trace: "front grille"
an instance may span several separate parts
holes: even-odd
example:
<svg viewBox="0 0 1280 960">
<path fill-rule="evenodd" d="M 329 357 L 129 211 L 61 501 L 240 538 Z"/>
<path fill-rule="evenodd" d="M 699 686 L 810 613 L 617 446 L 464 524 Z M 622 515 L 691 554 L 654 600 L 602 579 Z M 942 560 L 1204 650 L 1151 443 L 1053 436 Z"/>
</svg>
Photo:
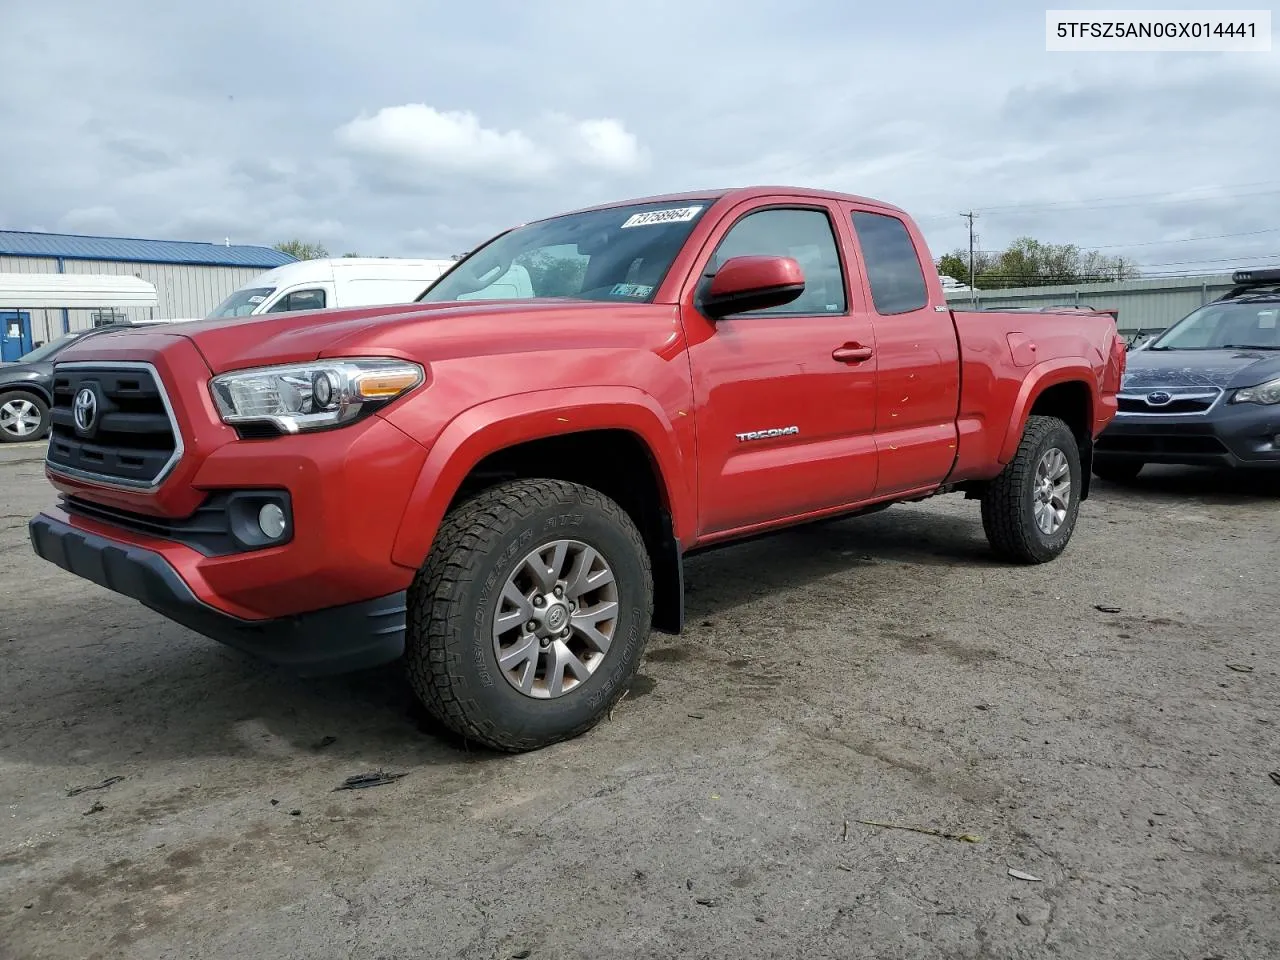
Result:
<svg viewBox="0 0 1280 960">
<path fill-rule="evenodd" d="M 1117 399 L 1119 412 L 1158 415 L 1200 414 L 1210 410 L 1223 392 L 1219 389 L 1207 390 L 1200 388 L 1172 388 L 1167 390 L 1151 390 L 1144 392 L 1121 393 Z M 1152 396 L 1163 402 L 1152 402 Z M 1169 398 L 1166 402 L 1163 397 Z"/>
<path fill-rule="evenodd" d="M 85 364 L 65 364 L 55 368 L 48 463 L 54 468 L 120 485 L 150 487 L 161 481 L 181 456 L 181 443 L 162 388 L 153 369 L 148 364 Z M 76 406 L 78 396 L 82 401 L 81 422 L 77 422 Z"/>
</svg>

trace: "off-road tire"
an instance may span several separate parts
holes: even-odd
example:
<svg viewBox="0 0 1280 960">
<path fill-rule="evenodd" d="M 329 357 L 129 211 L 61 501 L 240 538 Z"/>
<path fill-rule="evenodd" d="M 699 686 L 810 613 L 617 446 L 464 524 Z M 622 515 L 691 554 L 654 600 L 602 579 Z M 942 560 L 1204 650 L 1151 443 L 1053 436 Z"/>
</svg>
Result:
<svg viewBox="0 0 1280 960">
<path fill-rule="evenodd" d="M 405 665 L 412 688 L 430 715 L 467 740 L 506 752 L 530 751 L 584 734 L 601 721 L 626 690 L 638 669 L 652 625 L 653 582 L 649 555 L 636 525 L 617 503 L 593 488 L 556 480 L 530 479 L 507 482 L 487 489 L 454 508 L 443 521 L 431 551 L 409 591 Z M 532 699 L 514 688 L 500 671 L 493 641 L 493 619 L 504 584 L 526 555 L 542 543 L 567 538 L 582 541 L 601 553 L 614 572 L 618 593 L 618 616 L 612 642 L 599 667 L 576 688 L 554 699 Z"/>
<path fill-rule="evenodd" d="M 35 393 L 22 390 L 0 392 L 0 405 L 25 402 L 31 405 L 39 415 L 41 421 L 34 432 L 25 436 L 19 436 L 11 433 L 4 429 L 0 429 L 0 443 L 34 442 L 43 439 L 48 435 L 51 423 L 51 417 L 48 405 L 42 397 Z"/>
<path fill-rule="evenodd" d="M 1115 459 L 1095 454 L 1092 466 L 1092 474 L 1109 483 L 1121 484 L 1134 481 L 1146 464 L 1142 461 L 1129 459 Z"/>
<path fill-rule="evenodd" d="M 1068 425 L 1057 417 L 1031 416 L 1028 421 L 1016 454 L 997 477 L 990 482 L 981 499 L 981 510 L 984 529 L 991 547 L 1001 559 L 1024 564 L 1038 564 L 1053 560 L 1063 552 L 1072 535 L 1078 515 L 1082 476 L 1078 444 Z M 1047 535 L 1036 524 L 1034 510 L 1036 468 L 1045 454 L 1055 447 L 1063 452 L 1068 464 L 1071 487 L 1065 518 L 1057 531 Z"/>
</svg>

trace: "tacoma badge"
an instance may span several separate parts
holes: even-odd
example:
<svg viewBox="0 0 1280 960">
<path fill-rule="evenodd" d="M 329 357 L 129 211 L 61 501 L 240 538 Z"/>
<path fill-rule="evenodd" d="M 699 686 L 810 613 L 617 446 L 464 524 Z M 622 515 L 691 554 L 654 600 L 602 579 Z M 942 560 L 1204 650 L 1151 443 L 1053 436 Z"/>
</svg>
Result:
<svg viewBox="0 0 1280 960">
<path fill-rule="evenodd" d="M 781 428 L 774 428 L 765 430 L 740 433 L 736 434 L 737 439 L 742 442 L 773 438 L 790 435 L 795 435 L 799 433 L 798 426 L 792 426 Z"/>
</svg>

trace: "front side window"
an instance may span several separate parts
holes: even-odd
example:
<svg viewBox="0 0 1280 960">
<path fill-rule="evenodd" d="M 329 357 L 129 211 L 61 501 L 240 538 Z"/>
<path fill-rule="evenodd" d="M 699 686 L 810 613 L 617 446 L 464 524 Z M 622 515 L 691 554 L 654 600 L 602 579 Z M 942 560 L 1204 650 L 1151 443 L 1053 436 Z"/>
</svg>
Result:
<svg viewBox="0 0 1280 960">
<path fill-rule="evenodd" d="M 691 200 L 678 202 L 633 204 L 560 216 L 513 229 L 475 251 L 424 292 L 417 302 L 434 303 L 476 300 L 565 298 L 614 302 L 650 302 L 696 223 L 710 206 L 711 200 Z"/>
<path fill-rule="evenodd" d="M 307 289 L 290 292 L 283 297 L 266 312 L 271 313 L 289 312 L 324 309 L 326 305 L 326 298 L 324 289 Z"/>
<path fill-rule="evenodd" d="M 249 288 L 234 292 L 229 296 L 210 313 L 206 319 L 248 316 L 273 294 L 275 288 Z"/>
<path fill-rule="evenodd" d="M 896 217 L 856 210 L 851 216 L 861 249 L 874 306 L 879 315 L 895 315 L 922 309 L 928 305 L 929 295 L 920 260 L 905 224 Z"/>
<path fill-rule="evenodd" d="M 1265 301 L 1211 303 L 1194 311 L 1172 326 L 1145 349 L 1151 350 L 1201 350 L 1249 348 L 1275 350 L 1280 349 L 1280 301 Z"/>
<path fill-rule="evenodd" d="M 830 220 L 825 212 L 812 209 L 766 209 L 748 214 L 727 232 L 714 253 L 706 271 L 709 275 L 730 259 L 739 256 L 780 256 L 795 259 L 804 271 L 805 288 L 798 298 L 780 306 L 752 311 L 746 315 L 811 315 L 843 313 L 847 304 L 844 278 L 837 244 Z"/>
</svg>

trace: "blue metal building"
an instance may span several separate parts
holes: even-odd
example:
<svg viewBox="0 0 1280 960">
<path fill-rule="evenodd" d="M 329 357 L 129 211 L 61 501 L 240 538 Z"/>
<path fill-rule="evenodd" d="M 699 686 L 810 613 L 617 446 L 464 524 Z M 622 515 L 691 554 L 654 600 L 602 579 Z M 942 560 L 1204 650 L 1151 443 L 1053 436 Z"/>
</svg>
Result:
<svg viewBox="0 0 1280 960">
<path fill-rule="evenodd" d="M 10 317 L 28 327 L 31 339 L 36 343 L 51 339 L 66 331 L 86 328 L 113 318 L 144 319 L 190 319 L 203 317 L 229 294 L 264 271 L 295 260 L 292 256 L 268 247 L 208 243 L 58 234 L 0 230 L 0 273 L 40 273 L 132 275 L 154 284 L 160 305 L 153 310 L 128 309 L 119 311 L 69 310 L 32 310 L 20 317 Z"/>
</svg>

